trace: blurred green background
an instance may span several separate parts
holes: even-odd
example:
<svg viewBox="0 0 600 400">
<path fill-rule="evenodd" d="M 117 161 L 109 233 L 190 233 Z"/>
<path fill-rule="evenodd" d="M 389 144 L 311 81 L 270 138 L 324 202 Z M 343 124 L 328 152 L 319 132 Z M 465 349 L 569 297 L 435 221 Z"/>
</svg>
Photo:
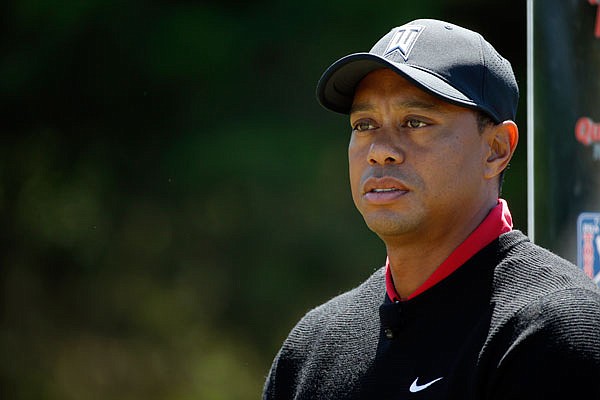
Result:
<svg viewBox="0 0 600 400">
<path fill-rule="evenodd" d="M 275 352 L 294 323 L 308 309 L 357 284 L 385 262 L 384 246 L 366 227 L 352 203 L 348 186 L 346 156 L 349 127 L 346 118 L 323 110 L 314 99 L 315 83 L 329 63 L 351 52 L 366 50 L 389 29 L 415 18 L 434 16 L 478 30 L 512 62 L 522 90 L 520 112 L 521 142 L 505 183 L 504 196 L 510 203 L 517 229 L 526 230 L 526 145 L 525 140 L 526 22 L 524 1 L 427 0 L 417 1 L 257 1 L 244 3 L 221 1 L 62 1 L 22 0 L 2 2 L 0 16 L 0 77 L 2 141 L 0 163 L 1 250 L 0 397 L 4 399 L 257 399 Z"/>
</svg>

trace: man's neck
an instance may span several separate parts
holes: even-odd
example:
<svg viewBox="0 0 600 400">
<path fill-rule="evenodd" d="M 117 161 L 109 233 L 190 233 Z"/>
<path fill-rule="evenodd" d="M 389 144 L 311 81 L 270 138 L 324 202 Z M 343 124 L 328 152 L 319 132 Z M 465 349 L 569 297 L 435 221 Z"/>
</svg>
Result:
<svg viewBox="0 0 600 400">
<path fill-rule="evenodd" d="M 460 242 L 452 245 L 448 242 L 444 244 L 428 245 L 422 244 L 414 246 L 386 246 L 392 275 L 396 292 L 400 295 L 402 299 L 406 298 L 425 282 L 428 278 L 452 252 Z"/>
<path fill-rule="evenodd" d="M 385 243 L 394 285 L 397 292 L 403 300 L 421 286 L 452 253 L 480 224 L 486 217 L 495 204 L 491 206 L 483 207 L 468 220 L 453 225 L 452 229 L 448 229 L 436 233 L 430 232 L 426 235 L 420 235 L 389 238 L 382 238 Z"/>
</svg>

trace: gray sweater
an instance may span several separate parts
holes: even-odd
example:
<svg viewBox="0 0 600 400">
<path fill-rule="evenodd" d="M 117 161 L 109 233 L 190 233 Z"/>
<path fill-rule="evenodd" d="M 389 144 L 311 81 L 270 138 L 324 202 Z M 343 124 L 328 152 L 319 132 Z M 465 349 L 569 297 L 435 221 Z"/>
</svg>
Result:
<svg viewBox="0 0 600 400">
<path fill-rule="evenodd" d="M 384 269 L 380 269 L 359 286 L 308 312 L 293 329 L 275 358 L 264 388 L 263 399 L 479 399 L 600 399 L 600 289 L 573 264 L 531 243 L 520 231 L 512 231 L 501 236 L 474 256 L 450 276 L 422 294 L 408 301 L 392 303 L 386 295 Z"/>
</svg>

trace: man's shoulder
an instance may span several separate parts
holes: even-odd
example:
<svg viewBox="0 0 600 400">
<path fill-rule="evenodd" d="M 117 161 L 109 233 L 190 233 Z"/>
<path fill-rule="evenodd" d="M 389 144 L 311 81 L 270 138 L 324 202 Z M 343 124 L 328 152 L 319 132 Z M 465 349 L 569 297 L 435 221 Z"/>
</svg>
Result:
<svg viewBox="0 0 600 400">
<path fill-rule="evenodd" d="M 527 240 L 522 240 L 508 250 L 495 270 L 493 295 L 491 300 L 495 307 L 496 314 L 505 325 L 509 321 L 509 325 L 518 330 L 526 325 L 544 326 L 549 328 L 553 326 L 570 327 L 577 327 L 580 323 L 587 324 L 591 321 L 600 322 L 600 287 L 573 263 L 546 249 Z M 523 237 L 522 233 L 515 233 L 511 237 Z"/>
<path fill-rule="evenodd" d="M 531 242 L 520 232 L 514 231 L 500 237 L 506 242 L 513 242 L 515 245 L 505 246 L 506 250 L 496 270 L 494 282 L 497 288 L 513 292 L 512 295 L 520 294 L 538 297 L 566 289 L 578 288 L 588 290 L 594 293 L 600 293 L 598 286 L 579 268 L 570 261 L 545 248 Z"/>
<path fill-rule="evenodd" d="M 309 311 L 303 318 L 303 320 L 307 319 L 322 318 L 331 318 L 344 314 L 356 312 L 367 307 L 372 303 L 377 307 L 383 302 L 385 291 L 385 270 L 383 266 L 377 270 L 359 285 L 352 289 L 338 295 Z"/>
<path fill-rule="evenodd" d="M 264 398 L 292 398 L 299 389 L 314 394 L 322 389 L 311 384 L 323 385 L 325 381 L 337 387 L 333 378 L 338 378 L 337 368 L 350 362 L 355 364 L 364 353 L 366 344 L 373 345 L 379 332 L 379 323 L 378 306 L 383 303 L 385 294 L 385 269 L 381 267 L 358 286 L 334 297 L 306 313 L 289 333 L 274 361 L 264 388 Z M 322 398 L 333 398 L 336 396 L 327 396 Z"/>
<path fill-rule="evenodd" d="M 534 393 L 542 398 L 568 398 L 570 393 L 560 382 L 583 381 L 596 378 L 600 370 L 600 291 L 595 283 L 575 265 L 545 249 L 530 243 L 523 243 L 520 249 L 514 249 L 495 270 L 493 295 L 491 301 L 493 312 L 488 335 L 480 356 L 480 365 L 490 367 L 489 371 L 499 377 L 497 383 L 490 390 L 496 393 L 513 392 L 519 398 L 525 398 Z M 586 391 L 590 387 L 581 387 Z"/>
<path fill-rule="evenodd" d="M 309 340 L 323 331 L 331 327 L 356 324 L 360 324 L 364 317 L 373 315 L 377 316 L 378 307 L 383 303 L 385 294 L 385 267 L 377 269 L 377 270 L 358 286 L 334 297 L 322 304 L 310 310 L 303 316 L 290 333 L 288 341 L 294 338 L 303 338 L 303 340 Z"/>
</svg>

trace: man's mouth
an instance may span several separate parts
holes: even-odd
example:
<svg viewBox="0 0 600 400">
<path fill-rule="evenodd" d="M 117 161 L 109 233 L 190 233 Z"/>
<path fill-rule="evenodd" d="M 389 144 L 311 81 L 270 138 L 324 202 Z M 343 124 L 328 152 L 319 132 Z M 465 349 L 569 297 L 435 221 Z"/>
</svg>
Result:
<svg viewBox="0 0 600 400">
<path fill-rule="evenodd" d="M 395 188 L 375 188 L 371 190 L 370 191 L 370 192 L 375 193 L 382 193 L 398 191 L 401 189 Z"/>
<path fill-rule="evenodd" d="M 383 205 L 390 204 L 397 201 L 409 192 L 406 188 L 396 181 L 391 179 L 375 179 L 368 182 L 365 189 L 368 189 L 364 194 L 364 199 L 369 203 L 373 205 Z"/>
<path fill-rule="evenodd" d="M 383 193 L 400 192 L 404 192 L 408 191 L 407 187 L 399 180 L 392 177 L 382 177 L 378 178 L 374 177 L 370 177 L 364 182 L 363 187 L 363 194 L 372 193 Z"/>
</svg>

